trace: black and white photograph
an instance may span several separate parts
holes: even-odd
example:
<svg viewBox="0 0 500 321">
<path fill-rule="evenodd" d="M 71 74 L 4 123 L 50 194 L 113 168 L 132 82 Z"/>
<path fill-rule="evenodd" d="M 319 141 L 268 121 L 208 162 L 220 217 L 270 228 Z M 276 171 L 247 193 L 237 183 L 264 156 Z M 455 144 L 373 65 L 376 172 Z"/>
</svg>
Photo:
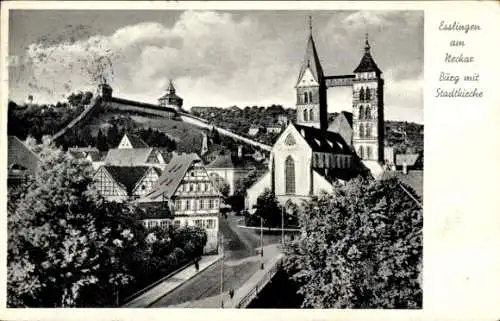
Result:
<svg viewBox="0 0 500 321">
<path fill-rule="evenodd" d="M 248 309 L 423 309 L 423 292 L 424 48 L 424 10 L 415 10 L 166 10 L 10 9 L 8 19 L 7 186 L 7 308 L 189 308 Z"/>
</svg>

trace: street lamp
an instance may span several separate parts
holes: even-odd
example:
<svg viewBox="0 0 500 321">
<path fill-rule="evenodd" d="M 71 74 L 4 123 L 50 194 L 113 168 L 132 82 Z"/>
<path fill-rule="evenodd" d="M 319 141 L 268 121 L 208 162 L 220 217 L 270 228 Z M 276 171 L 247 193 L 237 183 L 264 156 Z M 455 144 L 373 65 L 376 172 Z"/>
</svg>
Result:
<svg viewBox="0 0 500 321">
<path fill-rule="evenodd" d="M 281 209 L 281 226 L 282 242 L 282 246 L 284 246 L 284 206 L 282 206 Z"/>
<path fill-rule="evenodd" d="M 220 279 L 221 277 L 220 284 L 220 292 L 221 308 L 224 308 L 223 295 L 223 286 L 224 268 L 224 246 L 222 233 L 220 238 L 221 242 L 221 250 L 222 254 L 221 267 L 221 272 Z"/>
</svg>

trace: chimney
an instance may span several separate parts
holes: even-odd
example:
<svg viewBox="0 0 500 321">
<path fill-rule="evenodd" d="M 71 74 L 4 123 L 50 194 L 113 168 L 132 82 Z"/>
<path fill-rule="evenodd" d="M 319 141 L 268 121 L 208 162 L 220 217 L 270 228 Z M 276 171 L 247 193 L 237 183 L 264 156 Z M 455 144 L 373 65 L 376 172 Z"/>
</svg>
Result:
<svg viewBox="0 0 500 321">
<path fill-rule="evenodd" d="M 243 158 L 243 147 L 244 146 L 240 145 L 238 147 L 238 158 Z"/>
</svg>

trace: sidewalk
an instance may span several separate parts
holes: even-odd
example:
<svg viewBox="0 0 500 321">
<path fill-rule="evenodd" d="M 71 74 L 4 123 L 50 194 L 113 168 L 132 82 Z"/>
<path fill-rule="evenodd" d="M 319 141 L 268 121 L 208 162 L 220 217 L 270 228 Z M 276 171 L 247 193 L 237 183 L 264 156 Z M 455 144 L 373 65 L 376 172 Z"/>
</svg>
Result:
<svg viewBox="0 0 500 321">
<path fill-rule="evenodd" d="M 274 266 L 285 254 L 279 253 L 278 255 L 274 256 L 271 260 L 267 261 L 265 265 L 263 270 L 259 270 L 252 275 L 250 279 L 248 279 L 243 286 L 236 290 L 232 299 L 231 300 L 228 295 L 227 299 L 225 298 L 224 306 L 227 308 L 236 308 L 237 304 L 248 294 L 252 291 L 255 291 L 255 288 L 257 285 Z"/>
<path fill-rule="evenodd" d="M 260 270 L 260 265 L 255 272 L 246 280 L 242 286 L 236 289 L 232 300 L 229 295 L 229 288 L 225 289 L 223 294 L 224 308 L 235 308 L 238 303 L 249 293 L 253 290 L 263 277 L 283 255 L 276 244 L 271 244 L 273 245 L 264 246 L 264 255 L 263 259 L 264 263 L 264 270 Z M 168 308 L 221 308 L 221 298 L 219 294 L 215 296 L 208 297 L 194 301 L 189 301 L 179 304 L 168 306 Z M 234 260 L 225 262 L 225 266 L 236 266 L 247 261 L 261 261 L 262 259 L 259 254 L 254 256 L 238 260 Z"/>
<path fill-rule="evenodd" d="M 194 265 L 190 265 L 169 278 L 165 280 L 136 298 L 124 304 L 122 307 L 131 308 L 145 308 L 165 295 L 181 285 L 185 282 L 215 263 L 223 257 L 219 254 L 218 255 L 202 256 L 199 262 L 199 270 L 196 272 Z"/>
</svg>

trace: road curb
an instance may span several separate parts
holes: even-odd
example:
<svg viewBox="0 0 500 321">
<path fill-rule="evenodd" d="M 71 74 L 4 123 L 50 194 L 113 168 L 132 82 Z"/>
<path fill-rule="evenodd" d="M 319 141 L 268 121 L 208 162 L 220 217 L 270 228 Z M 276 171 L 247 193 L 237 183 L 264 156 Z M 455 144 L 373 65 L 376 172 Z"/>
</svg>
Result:
<svg viewBox="0 0 500 321">
<path fill-rule="evenodd" d="M 153 300 L 149 303 L 145 305 L 145 308 L 151 307 L 151 305 L 152 305 L 161 299 L 168 294 L 176 289 L 182 285 L 186 282 L 193 278 L 203 271 L 210 267 L 222 259 L 222 256 L 221 256 L 203 268 L 199 268 L 201 269 L 196 273 L 186 279 L 181 283 L 170 289 L 159 297 Z"/>
</svg>

